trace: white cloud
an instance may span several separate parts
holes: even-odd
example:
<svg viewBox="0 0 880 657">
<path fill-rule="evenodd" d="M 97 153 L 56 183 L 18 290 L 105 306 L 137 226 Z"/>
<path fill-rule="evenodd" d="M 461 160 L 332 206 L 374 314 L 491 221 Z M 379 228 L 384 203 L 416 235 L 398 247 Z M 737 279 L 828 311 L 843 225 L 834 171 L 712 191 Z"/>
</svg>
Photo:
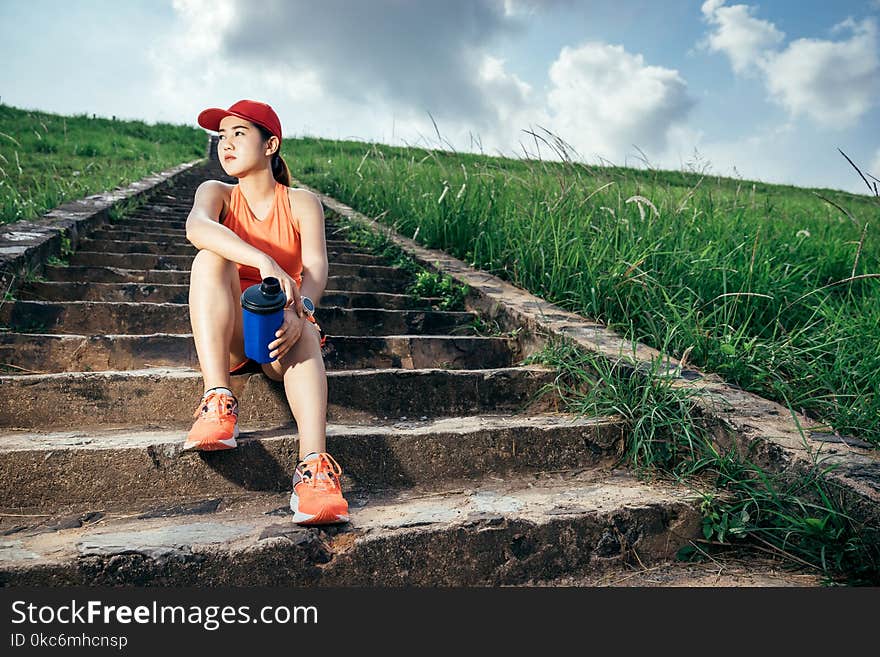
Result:
<svg viewBox="0 0 880 657">
<path fill-rule="evenodd" d="M 800 174 L 798 158 L 794 152 L 797 142 L 797 134 L 793 125 L 789 123 L 781 125 L 763 128 L 744 138 L 707 138 L 702 134 L 693 144 L 691 153 L 685 153 L 681 160 L 680 168 L 694 171 L 705 167 L 705 173 L 716 175 L 786 183 L 794 180 Z"/>
<path fill-rule="evenodd" d="M 769 59 L 764 67 L 767 87 L 773 98 L 788 110 L 792 116 L 806 115 L 822 125 L 840 128 L 851 127 L 876 103 L 880 94 L 880 63 L 878 59 L 877 24 L 871 19 L 866 19 L 859 24 L 849 19 L 836 26 L 852 30 L 852 36 L 848 40 L 832 41 L 802 38 L 791 42 L 784 51 Z"/>
<path fill-rule="evenodd" d="M 479 62 L 495 40 L 523 29 L 523 21 L 505 15 L 503 3 L 496 0 L 448 0 L 442 3 L 421 3 L 380 0 L 353 3 L 346 0 L 326 0 L 318 4 L 307 0 L 266 0 L 258 5 L 246 0 L 226 0 L 233 3 L 237 18 L 221 40 L 225 57 L 256 67 L 285 63 L 296 71 L 313 71 L 336 96 L 355 102 L 370 103 L 393 97 L 397 101 L 447 119 L 491 116 L 491 106 L 480 87 L 473 62 Z"/>
<path fill-rule="evenodd" d="M 566 4 L 571 0 L 450 0 L 444 3 L 413 3 L 385 0 L 363 3 L 329 0 L 318 5 L 302 0 L 267 0 L 257 6 L 243 0 L 173 0 L 179 27 L 151 49 L 159 96 L 166 107 L 193 117 L 207 104 L 228 105 L 242 98 L 264 99 L 278 109 L 284 126 L 318 122 L 326 128 L 331 115 L 339 117 L 334 129 L 340 137 L 376 133 L 377 123 L 413 141 L 420 128 L 433 132 L 428 113 L 437 121 L 445 138 L 451 139 L 448 127 L 470 123 L 469 127 L 488 134 L 499 129 L 499 123 L 528 113 L 529 86 L 512 73 L 504 70 L 504 63 L 489 54 L 495 39 L 521 33 L 527 26 L 527 13 Z M 468 127 L 460 127 L 458 133 L 467 142 Z"/>
<path fill-rule="evenodd" d="M 505 71 L 504 60 L 486 54 L 483 59 L 478 75 L 480 86 L 484 91 L 495 109 L 495 113 L 499 121 L 505 123 L 509 122 L 519 110 L 525 107 L 531 102 L 532 90 L 530 86 L 515 75 Z"/>
<path fill-rule="evenodd" d="M 637 146 L 657 158 L 668 145 L 688 134 L 679 125 L 694 102 L 677 71 L 647 64 L 640 55 L 629 54 L 622 47 L 593 42 L 576 48 L 564 48 L 549 70 L 549 86 L 539 94 L 490 52 L 493 39 L 526 29 L 520 17 L 570 4 L 570 0 L 461 0 L 427 5 L 381 0 L 371 3 L 345 3 L 346 11 L 334 11 L 343 0 L 331 0 L 319 6 L 308 4 L 309 23 L 321 29 L 301 27 L 302 3 L 268 0 L 257 8 L 243 0 L 173 0 L 180 26 L 151 50 L 158 81 L 156 95 L 169 111 L 194 118 L 206 106 L 226 106 L 244 97 L 264 100 L 278 109 L 286 133 L 318 124 L 318 132 L 328 137 L 377 139 L 437 145 L 432 117 L 446 143 L 455 147 L 509 154 L 518 142 L 532 147 L 535 141 L 523 131 L 544 126 L 571 143 L 582 155 L 621 160 Z M 545 147 L 541 156 L 554 158 Z"/>
<path fill-rule="evenodd" d="M 611 160 L 621 160 L 634 145 L 655 156 L 668 149 L 670 129 L 682 121 L 695 102 L 688 94 L 685 82 L 676 70 L 646 64 L 641 54 L 630 54 L 622 46 L 588 42 L 576 48 L 564 47 L 548 73 L 552 84 L 547 99 L 549 124 L 585 158 L 595 154 Z"/>
<path fill-rule="evenodd" d="M 749 72 L 762 63 L 773 48 L 784 40 L 785 35 L 771 23 L 751 16 L 755 8 L 745 5 L 724 6 L 724 0 L 708 0 L 700 7 L 705 20 L 716 28 L 700 45 L 712 51 L 721 52 L 727 55 L 735 72 L 741 75 Z"/>
<path fill-rule="evenodd" d="M 228 0 L 174 0 L 173 7 L 180 19 L 161 40 L 146 46 L 147 56 L 153 66 L 154 80 L 150 93 L 159 109 L 157 120 L 180 120 L 181 116 L 190 117 L 189 122 L 194 125 L 199 112 L 209 106 L 227 107 L 241 98 L 263 99 L 272 104 L 292 96 L 303 102 L 317 102 L 324 97 L 321 82 L 311 71 L 294 71 L 282 64 L 255 67 L 249 62 L 227 56 L 223 51 L 223 43 L 239 16 L 235 2 Z"/>
<path fill-rule="evenodd" d="M 173 0 L 172 5 L 174 10 L 184 17 L 186 45 L 193 51 L 201 53 L 216 53 L 225 34 L 230 28 L 235 16 L 235 4 L 228 2 L 215 2 L 211 0 Z"/>
<path fill-rule="evenodd" d="M 754 17 L 755 7 L 744 5 L 725 6 L 724 0 L 708 0 L 700 7 L 705 21 L 714 28 L 698 46 L 711 50 L 726 53 L 736 74 L 760 74 L 771 99 L 786 109 L 791 117 L 806 116 L 822 126 L 839 129 L 851 127 L 877 102 L 880 95 L 880 63 L 878 59 L 877 23 L 871 16 L 858 23 L 850 17 L 833 27 L 830 33 L 835 34 L 850 30 L 852 34 L 848 39 L 834 41 L 821 39 L 802 38 L 792 41 L 783 49 L 779 49 L 785 35 L 771 23 Z"/>
</svg>

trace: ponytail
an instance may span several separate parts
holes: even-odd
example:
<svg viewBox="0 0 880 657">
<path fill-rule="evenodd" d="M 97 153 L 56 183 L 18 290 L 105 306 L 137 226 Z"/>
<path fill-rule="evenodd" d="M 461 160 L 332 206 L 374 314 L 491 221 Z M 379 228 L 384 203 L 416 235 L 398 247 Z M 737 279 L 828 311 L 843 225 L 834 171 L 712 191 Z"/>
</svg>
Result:
<svg viewBox="0 0 880 657">
<path fill-rule="evenodd" d="M 272 172 L 275 179 L 277 181 L 290 188 L 291 181 L 291 177 L 289 169 L 283 157 L 277 152 L 273 154 L 272 163 Z"/>
<path fill-rule="evenodd" d="M 291 175 L 288 167 L 285 161 L 281 155 L 280 156 L 280 149 L 273 154 L 271 162 L 271 168 L 273 176 L 277 182 L 279 182 L 290 188 L 291 180 Z M 257 123 L 251 122 L 260 132 L 263 140 L 266 141 L 272 136 L 271 132 L 263 126 Z"/>
</svg>

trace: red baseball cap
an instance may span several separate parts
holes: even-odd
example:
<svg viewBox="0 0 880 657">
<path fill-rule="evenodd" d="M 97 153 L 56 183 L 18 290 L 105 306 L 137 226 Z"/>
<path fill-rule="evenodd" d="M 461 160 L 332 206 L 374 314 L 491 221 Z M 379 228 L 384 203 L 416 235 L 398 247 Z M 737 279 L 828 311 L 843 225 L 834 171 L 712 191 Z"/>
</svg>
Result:
<svg viewBox="0 0 880 657">
<path fill-rule="evenodd" d="M 204 128 L 214 131 L 218 131 L 222 119 L 228 116 L 237 116 L 266 128 L 279 139 L 279 151 L 282 138 L 280 121 L 276 113 L 270 105 L 258 101 L 248 100 L 241 100 L 231 105 L 227 111 L 220 108 L 210 108 L 201 112 L 198 117 L 198 124 Z"/>
</svg>

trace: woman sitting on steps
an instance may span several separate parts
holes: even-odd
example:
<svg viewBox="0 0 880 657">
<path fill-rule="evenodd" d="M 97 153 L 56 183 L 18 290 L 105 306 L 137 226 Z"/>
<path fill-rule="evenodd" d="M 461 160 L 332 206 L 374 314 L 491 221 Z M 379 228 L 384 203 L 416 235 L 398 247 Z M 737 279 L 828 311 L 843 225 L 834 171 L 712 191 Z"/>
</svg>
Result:
<svg viewBox="0 0 880 657">
<path fill-rule="evenodd" d="M 193 335 L 206 390 L 195 412 L 196 419 L 183 449 L 218 450 L 236 447 L 238 403 L 230 388 L 230 376 L 255 362 L 245 357 L 240 296 L 245 289 L 267 277 L 277 277 L 287 298 L 283 324 L 268 347 L 273 361 L 261 365 L 262 373 L 276 381 L 282 381 L 299 432 L 299 461 L 294 472 L 291 505 L 295 522 L 303 525 L 348 522 L 348 505 L 342 494 L 340 480 L 341 468 L 326 451 L 327 378 L 322 356 L 320 330 L 303 306 L 303 299 L 319 301 L 327 282 L 328 262 L 324 232 L 324 215 L 320 200 L 308 190 L 290 189 L 290 172 L 280 155 L 281 129 L 279 117 L 268 104 L 242 99 L 227 110 L 212 108 L 199 113 L 198 125 L 219 133 L 218 157 L 225 172 L 239 180 L 236 186 L 209 179 L 198 187 L 186 225 L 186 238 L 199 250 L 193 262 L 190 279 L 189 306 Z"/>
</svg>

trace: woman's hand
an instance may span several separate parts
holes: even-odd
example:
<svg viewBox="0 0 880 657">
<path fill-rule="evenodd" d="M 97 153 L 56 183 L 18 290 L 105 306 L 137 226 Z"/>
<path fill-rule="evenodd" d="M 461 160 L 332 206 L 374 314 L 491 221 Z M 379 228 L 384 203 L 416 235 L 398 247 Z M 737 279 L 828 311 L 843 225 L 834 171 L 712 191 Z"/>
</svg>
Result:
<svg viewBox="0 0 880 657">
<path fill-rule="evenodd" d="M 282 325 L 276 333 L 276 339 L 268 345 L 270 352 L 270 358 L 279 359 L 296 343 L 302 334 L 304 325 L 310 321 L 304 316 L 300 317 L 291 309 L 284 309 L 284 320 Z"/>
<path fill-rule="evenodd" d="M 259 267 L 259 271 L 262 278 L 271 277 L 278 279 L 286 297 L 286 302 L 285 309 L 292 308 L 298 317 L 303 317 L 303 310 L 298 287 L 296 283 L 271 257 L 267 256 L 266 261 Z"/>
</svg>

